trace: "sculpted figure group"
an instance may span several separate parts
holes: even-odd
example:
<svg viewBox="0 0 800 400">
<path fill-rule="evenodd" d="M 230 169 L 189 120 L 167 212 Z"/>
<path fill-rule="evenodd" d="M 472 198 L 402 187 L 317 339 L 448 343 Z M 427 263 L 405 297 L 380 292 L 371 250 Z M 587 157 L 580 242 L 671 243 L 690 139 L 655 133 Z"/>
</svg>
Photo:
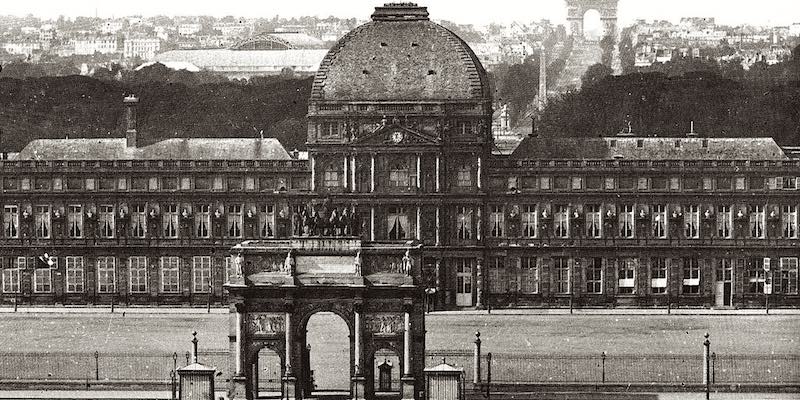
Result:
<svg viewBox="0 0 800 400">
<path fill-rule="evenodd" d="M 327 200 L 320 205 L 309 204 L 299 213 L 294 213 L 292 216 L 293 236 L 356 236 L 360 234 L 360 221 L 354 205 L 339 207 L 330 205 Z"/>
</svg>

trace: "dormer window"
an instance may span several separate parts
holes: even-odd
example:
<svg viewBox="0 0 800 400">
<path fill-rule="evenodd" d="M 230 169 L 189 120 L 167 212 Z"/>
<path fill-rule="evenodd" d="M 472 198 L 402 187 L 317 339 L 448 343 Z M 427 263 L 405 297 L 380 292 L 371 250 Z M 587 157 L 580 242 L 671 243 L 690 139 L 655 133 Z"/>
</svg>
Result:
<svg viewBox="0 0 800 400">
<path fill-rule="evenodd" d="M 324 138 L 327 137 L 338 137 L 340 129 L 338 122 L 324 122 L 319 125 L 319 136 Z"/>
<path fill-rule="evenodd" d="M 643 148 L 644 144 L 644 140 L 642 139 L 638 139 L 637 142 L 637 148 Z"/>
</svg>

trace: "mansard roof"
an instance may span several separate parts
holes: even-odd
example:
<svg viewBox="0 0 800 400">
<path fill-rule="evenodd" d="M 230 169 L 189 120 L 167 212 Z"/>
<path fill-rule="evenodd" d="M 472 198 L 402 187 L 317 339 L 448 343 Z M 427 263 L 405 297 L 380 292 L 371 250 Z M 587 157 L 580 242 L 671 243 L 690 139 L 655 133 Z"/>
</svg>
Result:
<svg viewBox="0 0 800 400">
<path fill-rule="evenodd" d="M 328 53 L 322 61 L 312 88 L 311 101 L 368 101 L 485 100 L 491 97 L 486 72 L 475 54 L 464 41 L 452 32 L 429 20 L 426 8 L 410 3 L 400 3 L 377 7 L 371 21 L 354 29 L 342 38 Z"/>
<path fill-rule="evenodd" d="M 288 160 L 292 158 L 278 140 L 273 138 L 180 138 L 163 140 L 147 146 L 136 148 L 126 146 L 126 138 L 112 138 L 110 139 L 42 139 L 31 141 L 18 155 L 17 160 L 136 160 L 161 159 L 194 160 Z"/>
<path fill-rule="evenodd" d="M 567 138 L 537 137 L 526 137 L 512 154 L 510 158 L 519 159 L 619 159 L 642 160 L 781 160 L 789 158 L 772 138 L 715 138 L 681 137 L 664 138 L 658 137 L 620 137 L 586 138 L 571 137 Z"/>
</svg>

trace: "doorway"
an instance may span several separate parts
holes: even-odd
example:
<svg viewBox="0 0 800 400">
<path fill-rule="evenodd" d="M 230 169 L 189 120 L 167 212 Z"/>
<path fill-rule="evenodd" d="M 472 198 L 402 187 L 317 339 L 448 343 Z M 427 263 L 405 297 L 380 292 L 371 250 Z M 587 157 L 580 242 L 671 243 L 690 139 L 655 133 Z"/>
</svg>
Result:
<svg viewBox="0 0 800 400">
<path fill-rule="evenodd" d="M 728 307 L 732 306 L 733 286 L 733 267 L 731 259 L 721 259 L 717 262 L 715 289 L 715 305 L 718 307 Z"/>
<path fill-rule="evenodd" d="M 255 363 L 251 365 L 254 386 L 253 390 L 256 398 L 276 398 L 281 396 L 282 390 L 282 378 L 284 374 L 283 364 L 280 355 L 273 350 L 268 348 L 262 348 L 258 353 Z"/>
<path fill-rule="evenodd" d="M 305 398 L 337 394 L 349 394 L 351 377 L 351 353 L 350 330 L 348 325 L 343 318 L 333 312 L 319 312 L 312 315 L 306 323 L 304 346 L 307 353 L 303 354 L 304 364 L 308 366 L 304 372 L 305 381 L 303 386 Z"/>
<path fill-rule="evenodd" d="M 456 306 L 463 307 L 468 307 L 473 305 L 472 286 L 472 260 L 467 258 L 456 259 Z"/>
</svg>

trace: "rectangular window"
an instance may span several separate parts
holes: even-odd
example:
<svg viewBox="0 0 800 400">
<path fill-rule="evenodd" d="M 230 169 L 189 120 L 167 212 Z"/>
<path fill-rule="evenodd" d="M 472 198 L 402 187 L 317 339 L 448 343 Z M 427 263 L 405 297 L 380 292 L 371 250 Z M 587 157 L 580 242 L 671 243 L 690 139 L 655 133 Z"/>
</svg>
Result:
<svg viewBox="0 0 800 400">
<path fill-rule="evenodd" d="M 763 258 L 758 257 L 750 259 L 750 267 L 747 272 L 748 276 L 748 293 L 755 294 L 761 294 L 765 293 L 766 275 L 765 271 L 763 270 L 764 262 Z"/>
<path fill-rule="evenodd" d="M 4 226 L 4 236 L 7 238 L 19 238 L 19 207 L 16 205 L 5 205 L 4 208 L 3 220 Z"/>
<path fill-rule="evenodd" d="M 144 177 L 132 177 L 131 180 L 131 190 L 134 191 L 143 191 L 147 190 L 148 186 L 148 178 Z"/>
<path fill-rule="evenodd" d="M 554 189 L 560 191 L 569 190 L 570 186 L 570 177 L 558 176 L 554 178 Z"/>
<path fill-rule="evenodd" d="M 318 125 L 319 133 L 321 137 L 335 137 L 339 135 L 339 122 L 324 122 Z"/>
<path fill-rule="evenodd" d="M 589 190 L 598 190 L 598 191 L 603 189 L 603 178 L 598 176 L 590 176 L 586 178 L 586 189 Z"/>
<path fill-rule="evenodd" d="M 198 176 L 194 178 L 194 182 L 195 190 L 200 190 L 204 191 L 207 190 L 211 190 L 212 186 L 212 183 L 211 178 L 204 176 Z"/>
<path fill-rule="evenodd" d="M 541 177 L 540 180 L 540 189 L 543 190 L 551 190 L 552 188 L 552 179 L 549 177 Z"/>
<path fill-rule="evenodd" d="M 131 236 L 134 238 L 144 238 L 146 234 L 147 219 L 146 208 L 144 204 L 133 204 L 131 207 Z"/>
<path fill-rule="evenodd" d="M 534 294 L 539 292 L 539 268 L 538 259 L 535 257 L 522 257 L 520 260 L 520 291 L 523 293 Z"/>
<path fill-rule="evenodd" d="M 572 190 L 582 190 L 583 188 L 583 178 L 581 177 L 573 177 L 572 180 Z"/>
<path fill-rule="evenodd" d="M 601 205 L 597 204 L 586 205 L 586 233 L 588 238 L 602 238 L 602 209 Z"/>
<path fill-rule="evenodd" d="M 490 237 L 504 237 L 504 207 L 500 205 L 493 205 L 489 216 L 490 232 Z"/>
<path fill-rule="evenodd" d="M 735 180 L 735 190 L 738 191 L 742 191 L 746 190 L 746 179 L 743 177 L 736 177 Z"/>
<path fill-rule="evenodd" d="M 682 294 L 700 294 L 700 271 L 699 260 L 696 258 L 683 258 L 683 269 Z"/>
<path fill-rule="evenodd" d="M 798 258 L 794 257 L 780 258 L 780 286 L 784 294 L 794 295 L 798 294 Z"/>
<path fill-rule="evenodd" d="M 621 190 L 627 190 L 629 191 L 634 189 L 636 184 L 636 179 L 632 177 L 626 176 L 618 178 L 618 189 Z"/>
<path fill-rule="evenodd" d="M 132 256 L 128 258 L 129 278 L 129 287 L 131 293 L 147 293 L 148 282 L 147 259 L 145 256 Z"/>
<path fill-rule="evenodd" d="M 731 191 L 732 189 L 732 179 L 729 177 L 718 177 L 716 183 L 716 189 L 720 191 Z"/>
<path fill-rule="evenodd" d="M 638 263 L 635 258 L 623 258 L 619 260 L 618 271 L 618 294 L 635 294 L 635 289 L 636 267 Z"/>
<path fill-rule="evenodd" d="M 19 190 L 19 181 L 17 178 L 9 177 L 5 177 L 3 180 L 3 190 L 6 191 L 14 191 Z"/>
<path fill-rule="evenodd" d="M 652 177 L 650 180 L 652 190 L 657 191 L 667 191 L 668 189 L 668 179 L 665 177 Z"/>
<path fill-rule="evenodd" d="M 9 261 L 9 265 L 5 266 L 2 271 L 2 283 L 3 293 L 20 293 L 20 267 L 18 259 L 12 258 Z M 21 257 L 24 263 L 25 258 Z"/>
<path fill-rule="evenodd" d="M 52 290 L 52 268 L 36 268 L 34 271 L 34 293 L 50 293 Z"/>
<path fill-rule="evenodd" d="M 755 238 L 763 239 L 765 236 L 765 207 L 762 205 L 755 205 L 751 207 L 750 220 L 750 237 Z"/>
<path fill-rule="evenodd" d="M 749 179 L 749 186 L 750 190 L 764 190 L 765 188 L 765 178 L 761 177 L 753 177 Z"/>
<path fill-rule="evenodd" d="M 179 265 L 180 261 L 179 257 L 171 256 L 160 257 L 161 269 L 161 291 L 164 293 L 178 293 L 180 289 L 179 280 Z"/>
<path fill-rule="evenodd" d="M 66 264 L 66 293 L 83 293 L 85 281 L 84 274 L 84 258 L 79 256 L 68 256 L 65 258 Z"/>
<path fill-rule="evenodd" d="M 634 220 L 635 207 L 632 205 L 622 205 L 619 215 L 619 234 L 621 238 L 634 238 L 635 226 L 635 218 Z"/>
<path fill-rule="evenodd" d="M 783 177 L 782 181 L 783 181 L 782 189 L 785 190 L 797 190 L 798 187 L 797 182 L 797 177 Z"/>
<path fill-rule="evenodd" d="M 610 178 L 605 178 L 605 190 L 610 191 L 616 190 L 616 179 L 612 177 L 608 177 Z"/>
<path fill-rule="evenodd" d="M 332 188 L 340 186 L 340 175 L 339 170 L 333 168 L 329 168 L 324 171 L 324 179 L 323 183 L 326 188 Z"/>
<path fill-rule="evenodd" d="M 662 294 L 666 293 L 668 276 L 667 273 L 667 268 L 666 259 L 661 257 L 652 257 L 650 266 L 651 270 L 651 292 L 654 294 Z"/>
<path fill-rule="evenodd" d="M 602 276 L 603 278 L 602 258 L 589 258 L 586 268 L 586 291 L 590 294 L 602 294 L 603 283 Z"/>
<path fill-rule="evenodd" d="M 115 285 L 116 280 L 115 269 L 115 258 L 112 256 L 102 256 L 97 258 L 97 287 L 98 293 L 114 293 L 116 288 Z"/>
<path fill-rule="evenodd" d="M 691 239 L 695 239 L 699 238 L 700 220 L 700 207 L 697 205 L 691 205 L 686 208 L 684 215 L 684 231 L 685 237 Z"/>
<path fill-rule="evenodd" d="M 38 191 L 49 191 L 51 188 L 52 180 L 49 178 L 35 178 L 34 183 L 34 189 Z"/>
<path fill-rule="evenodd" d="M 194 256 L 193 259 L 192 271 L 193 279 L 193 293 L 210 293 L 211 289 L 211 256 Z"/>
<path fill-rule="evenodd" d="M 457 172 L 457 187 L 472 187 L 472 167 L 467 163 L 463 163 L 465 164 L 460 165 Z"/>
<path fill-rule="evenodd" d="M 83 210 L 81 205 L 69 205 L 67 209 L 68 237 L 71 238 L 82 238 L 83 234 Z"/>
<path fill-rule="evenodd" d="M 733 207 L 725 205 L 721 205 L 717 207 L 717 236 L 721 238 L 726 238 L 728 239 L 732 237 L 733 217 Z"/>
<path fill-rule="evenodd" d="M 35 236 L 38 238 L 50 238 L 51 230 L 50 206 L 44 205 L 39 205 L 35 207 Z"/>
<path fill-rule="evenodd" d="M 566 205 L 557 205 L 554 217 L 555 231 L 555 236 L 558 238 L 569 238 L 569 207 Z"/>
<path fill-rule="evenodd" d="M 227 228 L 228 237 L 235 238 L 242 238 L 242 233 L 243 217 L 242 210 L 243 206 L 240 204 L 232 204 L 228 206 L 227 223 L 228 223 Z"/>
<path fill-rule="evenodd" d="M 703 190 L 705 191 L 709 191 L 713 190 L 713 180 L 710 178 L 702 178 L 702 182 Z"/>
<path fill-rule="evenodd" d="M 226 283 L 230 283 L 230 278 L 234 276 L 235 276 L 235 271 L 233 271 L 234 266 L 233 257 L 234 256 L 228 256 L 224 258 L 224 282 Z"/>
<path fill-rule="evenodd" d="M 782 233 L 784 238 L 791 239 L 798 239 L 798 206 L 792 205 L 782 206 Z"/>
<path fill-rule="evenodd" d="M 99 230 L 101 238 L 113 238 L 115 230 L 115 207 L 112 205 L 100 205 L 99 210 Z"/>
<path fill-rule="evenodd" d="M 392 166 L 389 172 L 389 186 L 397 188 L 405 188 L 410 187 L 412 181 L 408 167 L 401 159 L 396 164 Z"/>
<path fill-rule="evenodd" d="M 177 238 L 179 230 L 179 222 L 178 204 L 166 204 L 163 209 L 162 222 L 163 225 L 162 230 L 164 238 Z"/>
<path fill-rule="evenodd" d="M 703 179 L 699 177 L 684 177 L 684 190 L 689 191 L 698 191 L 702 189 L 703 185 Z"/>
<path fill-rule="evenodd" d="M 680 191 L 681 189 L 681 184 L 680 186 L 681 181 L 680 178 L 676 177 L 672 177 L 671 179 L 670 177 L 670 191 Z"/>
<path fill-rule="evenodd" d="M 259 214 L 259 229 L 260 237 L 265 238 L 270 238 L 275 237 L 275 217 L 276 219 L 275 210 L 275 206 L 271 204 L 261 206 Z"/>
<path fill-rule="evenodd" d="M 537 206 L 535 205 L 528 204 L 522 206 L 521 221 L 521 228 L 522 236 L 526 238 L 537 238 Z"/>
<path fill-rule="evenodd" d="M 472 239 L 473 235 L 472 230 L 472 210 L 470 207 L 458 206 L 456 214 L 457 231 L 457 235 L 458 239 L 465 240 Z"/>
<path fill-rule="evenodd" d="M 408 217 L 406 213 L 406 209 L 402 207 L 389 207 L 387 218 L 388 240 L 400 240 L 409 238 L 410 233 L 410 229 Z"/>
<path fill-rule="evenodd" d="M 178 190 L 178 178 L 176 177 L 163 177 L 161 180 L 161 189 L 165 191 L 174 191 Z"/>
<path fill-rule="evenodd" d="M 117 180 L 115 178 L 111 178 L 103 177 L 104 178 L 99 178 L 98 183 L 99 190 L 104 191 L 112 191 L 116 189 Z"/>
<path fill-rule="evenodd" d="M 488 261 L 488 267 L 489 289 L 490 293 L 508 293 L 508 278 L 506 274 L 505 261 L 503 257 L 490 257 Z"/>
<path fill-rule="evenodd" d="M 224 190 L 223 185 L 223 178 L 220 176 L 215 176 L 213 179 L 212 186 L 212 190 L 215 191 L 222 191 Z"/>
<path fill-rule="evenodd" d="M 570 271 L 570 259 L 566 257 L 554 257 L 553 260 L 554 282 L 554 289 L 557 294 L 570 294 L 570 280 L 571 276 Z"/>
<path fill-rule="evenodd" d="M 653 236 L 660 239 L 667 239 L 667 207 L 664 205 L 655 205 L 653 208 L 652 222 L 653 226 Z"/>
<path fill-rule="evenodd" d="M 242 191 L 244 188 L 243 178 L 241 177 L 229 177 L 228 180 L 228 190 L 231 191 Z"/>
<path fill-rule="evenodd" d="M 211 216 L 210 211 L 210 205 L 206 204 L 202 204 L 197 206 L 195 215 L 194 228 L 194 233 L 196 238 L 210 238 L 210 220 Z"/>
<path fill-rule="evenodd" d="M 276 188 L 275 182 L 274 178 L 270 177 L 262 177 L 264 176 L 258 178 L 259 184 L 259 190 L 262 191 L 274 191 Z"/>
<path fill-rule="evenodd" d="M 648 183 L 648 179 L 644 177 L 639 177 L 641 178 L 638 178 L 637 190 L 642 191 L 647 191 L 649 188 Z"/>
</svg>

